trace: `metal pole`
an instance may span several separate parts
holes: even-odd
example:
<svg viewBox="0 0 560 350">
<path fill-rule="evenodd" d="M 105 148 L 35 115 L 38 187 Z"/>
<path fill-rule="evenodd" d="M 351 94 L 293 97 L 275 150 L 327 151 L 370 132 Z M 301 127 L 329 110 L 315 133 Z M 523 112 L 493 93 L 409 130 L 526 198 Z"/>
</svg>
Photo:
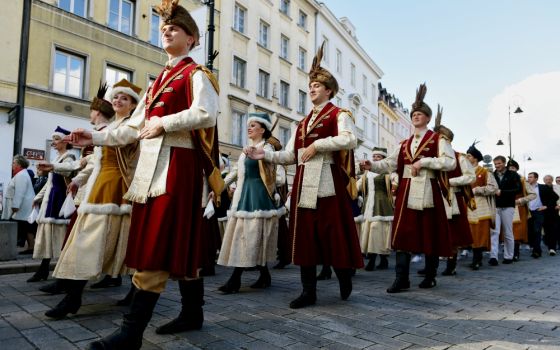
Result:
<svg viewBox="0 0 560 350">
<path fill-rule="evenodd" d="M 24 122 L 24 109 L 26 84 L 27 64 L 28 58 L 29 38 L 31 10 L 31 0 L 24 0 L 23 5 L 22 27 L 21 34 L 20 45 L 19 64 L 17 90 L 17 107 L 14 132 L 13 155 L 20 154 L 22 150 L 22 141 Z"/>
<path fill-rule="evenodd" d="M 209 11 L 208 38 L 208 45 L 207 68 L 213 71 L 213 62 L 217 54 L 214 53 L 214 37 L 215 27 L 214 23 L 215 1 L 213 0 L 208 0 L 205 4 L 209 7 Z"/>
<path fill-rule="evenodd" d="M 508 133 L 509 141 L 509 157 L 511 160 L 512 156 L 512 143 L 511 124 L 511 116 L 510 107 L 508 104 L 508 127 L 509 135 Z"/>
</svg>

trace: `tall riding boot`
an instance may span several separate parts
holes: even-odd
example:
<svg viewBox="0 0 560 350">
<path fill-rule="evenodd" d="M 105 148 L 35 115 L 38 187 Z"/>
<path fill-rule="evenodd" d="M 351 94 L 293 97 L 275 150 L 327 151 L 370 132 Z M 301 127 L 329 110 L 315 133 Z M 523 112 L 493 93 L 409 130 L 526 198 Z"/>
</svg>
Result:
<svg viewBox="0 0 560 350">
<path fill-rule="evenodd" d="M 131 280 L 131 285 L 129 290 L 127 294 L 124 299 L 119 300 L 116 305 L 119 306 L 129 306 L 132 300 L 134 294 L 137 289 L 136 289 L 135 285 L 134 285 Z M 132 276 L 130 276 L 130 277 L 132 281 Z"/>
<path fill-rule="evenodd" d="M 457 255 L 457 253 L 455 253 L 455 255 L 451 257 L 450 256 L 447 260 L 446 268 L 442 273 L 443 276 L 452 276 L 456 275 Z"/>
<path fill-rule="evenodd" d="M 235 267 L 233 272 L 231 276 L 225 284 L 217 289 L 225 294 L 229 294 L 236 293 L 239 291 L 241 282 L 241 276 L 244 270 L 244 268 L 239 267 Z"/>
<path fill-rule="evenodd" d="M 263 266 L 258 266 L 258 269 L 260 274 L 258 280 L 250 286 L 250 288 L 259 289 L 263 289 L 271 286 L 271 277 L 270 273 L 266 264 Z"/>
<path fill-rule="evenodd" d="M 324 264 L 323 266 L 322 264 L 322 269 L 318 276 L 317 274 L 316 280 L 326 280 L 331 279 L 332 273 L 332 271 L 330 265 L 328 265 Z"/>
<path fill-rule="evenodd" d="M 432 255 L 425 255 L 426 263 L 426 274 L 424 279 L 419 285 L 420 288 L 432 288 L 437 285 L 436 278 L 437 273 L 437 269 L 439 265 L 439 257 Z"/>
<path fill-rule="evenodd" d="M 376 268 L 376 269 L 381 270 L 389 269 L 388 268 L 388 255 L 380 254 L 380 261 Z"/>
<path fill-rule="evenodd" d="M 59 303 L 52 309 L 45 312 L 45 316 L 55 319 L 61 319 L 67 316 L 68 313 L 76 314 L 81 306 L 82 302 L 82 296 L 84 288 L 87 283 L 87 280 L 66 280 L 65 283 L 67 289 L 67 293 L 60 303 Z"/>
<path fill-rule="evenodd" d="M 339 282 L 340 295 L 342 300 L 347 300 L 350 295 L 352 291 L 352 269 L 348 268 L 349 269 L 337 269 L 335 268 L 334 270 Z"/>
<path fill-rule="evenodd" d="M 27 282 L 37 282 L 43 280 L 47 280 L 49 274 L 50 264 L 51 259 L 42 259 L 39 269 L 36 271 L 34 275 L 27 280 Z"/>
<path fill-rule="evenodd" d="M 204 320 L 202 307 L 204 304 L 204 285 L 202 277 L 194 280 L 178 280 L 181 297 L 182 308 L 178 317 L 166 324 L 157 328 L 156 331 L 157 334 L 172 334 L 192 330 L 197 330 L 201 329 Z"/>
<path fill-rule="evenodd" d="M 46 285 L 39 288 L 40 291 L 53 295 L 62 294 L 66 291 L 66 284 L 67 280 L 63 279 L 56 278 L 52 283 Z"/>
<path fill-rule="evenodd" d="M 410 288 L 409 272 L 409 268 L 411 259 L 411 255 L 406 252 L 397 251 L 395 260 L 396 262 L 395 267 L 396 277 L 392 285 L 387 289 L 387 293 L 397 293 Z"/>
<path fill-rule="evenodd" d="M 293 309 L 297 309 L 316 304 L 316 286 L 317 282 L 316 275 L 316 265 L 312 266 L 300 266 L 300 273 L 303 290 L 300 296 L 292 301 L 289 306 Z"/>
<path fill-rule="evenodd" d="M 375 268 L 375 263 L 377 255 L 377 254 L 372 253 L 368 253 L 366 257 L 369 259 L 367 264 L 364 269 L 364 270 L 369 271 L 373 271 Z"/>
<path fill-rule="evenodd" d="M 483 254 L 482 255 L 483 248 L 474 248 L 472 249 L 473 253 L 473 257 L 472 262 L 470 265 L 471 269 L 477 271 L 475 270 L 479 270 L 479 269 L 482 264 Z"/>
<path fill-rule="evenodd" d="M 513 261 L 519 261 L 520 255 L 520 241 L 515 241 L 514 246 L 514 248 Z"/>
<path fill-rule="evenodd" d="M 134 295 L 131 305 L 129 313 L 124 315 L 122 324 L 119 330 L 110 335 L 103 338 L 90 344 L 89 349 L 94 350 L 120 349 L 137 350 L 141 348 L 142 344 L 143 333 L 148 323 L 152 316 L 153 310 L 160 295 L 161 294 L 142 290 L 138 290 Z"/>
</svg>

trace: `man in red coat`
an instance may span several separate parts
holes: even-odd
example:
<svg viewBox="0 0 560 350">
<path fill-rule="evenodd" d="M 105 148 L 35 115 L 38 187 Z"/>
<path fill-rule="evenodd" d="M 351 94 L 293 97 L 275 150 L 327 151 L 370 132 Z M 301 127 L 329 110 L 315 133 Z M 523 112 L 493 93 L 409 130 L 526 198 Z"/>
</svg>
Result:
<svg viewBox="0 0 560 350">
<path fill-rule="evenodd" d="M 217 85 L 214 77 L 207 69 L 195 63 L 188 55 L 191 49 L 199 44 L 199 29 L 190 14 L 175 1 L 164 1 L 156 9 L 162 17 L 162 44 L 169 58 L 167 65 L 147 92 L 125 127 L 105 132 L 75 131 L 72 137 L 75 143 L 116 146 L 127 144 L 140 138 L 140 155 L 134 178 L 124 198 L 133 202 L 132 216 L 126 261 L 127 266 L 137 270 L 133 277 L 133 282 L 137 290 L 133 298 L 129 313 L 125 315 L 120 330 L 90 345 L 90 349 L 139 349 L 142 344 L 143 333 L 151 317 L 155 305 L 169 278 L 178 279 L 182 300 L 182 309 L 179 317 L 156 330 L 159 335 L 201 328 L 203 321 L 203 281 L 198 276 L 198 269 L 202 260 L 201 207 L 203 175 L 208 177 L 208 182 L 215 193 L 221 193 L 223 182 L 218 168 L 217 135 L 215 126 L 218 113 Z"/>
<path fill-rule="evenodd" d="M 362 161 L 361 167 L 380 173 L 388 173 L 396 171 L 399 177 L 399 184 L 396 195 L 394 219 L 392 229 L 392 245 L 396 253 L 396 278 L 392 285 L 387 289 L 387 293 L 395 293 L 408 289 L 410 285 L 409 276 L 410 252 L 423 253 L 426 257 L 426 274 L 424 280 L 420 283 L 419 288 L 433 288 L 436 284 L 436 275 L 440 256 L 452 256 L 452 239 L 449 229 L 445 203 L 449 198 L 449 186 L 442 179 L 441 172 L 450 171 L 456 167 L 455 156 L 450 144 L 445 138 L 427 128 L 432 116 L 431 108 L 423 101 L 427 88 L 423 83 L 417 91 L 416 100 L 412 106 L 411 115 L 412 124 L 415 128 L 413 135 L 402 142 L 400 147 L 389 157 L 376 162 Z"/>
<path fill-rule="evenodd" d="M 297 164 L 292 191 L 290 207 L 290 232 L 292 243 L 292 259 L 294 264 L 300 265 L 303 293 L 290 303 L 290 307 L 296 309 L 315 304 L 316 300 L 316 264 L 332 265 L 339 280 L 341 299 L 346 300 L 352 292 L 352 269 L 363 267 L 363 263 L 358 238 L 350 205 L 350 201 L 356 197 L 353 150 L 356 146 L 355 127 L 351 114 L 329 102 L 338 90 L 338 83 L 331 73 L 320 66 L 323 49 L 322 45 L 314 59 L 310 74 L 309 88 L 313 109 L 299 124 L 296 132 L 289 141 L 285 151 L 269 152 L 251 147 L 245 149 L 246 154 L 253 159 L 261 159 L 278 164 Z"/>
</svg>

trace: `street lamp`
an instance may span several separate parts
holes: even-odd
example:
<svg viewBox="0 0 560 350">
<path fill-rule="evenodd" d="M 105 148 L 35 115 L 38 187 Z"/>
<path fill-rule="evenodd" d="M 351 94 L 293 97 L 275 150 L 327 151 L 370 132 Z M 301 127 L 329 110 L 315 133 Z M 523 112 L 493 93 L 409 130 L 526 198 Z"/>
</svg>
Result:
<svg viewBox="0 0 560 350">
<path fill-rule="evenodd" d="M 508 106 L 508 129 L 509 149 L 509 157 L 511 160 L 512 156 L 512 145 L 511 126 L 511 109 L 509 104 Z M 514 112 L 514 114 L 518 114 L 523 113 L 523 110 L 519 107 L 518 106 Z"/>
</svg>

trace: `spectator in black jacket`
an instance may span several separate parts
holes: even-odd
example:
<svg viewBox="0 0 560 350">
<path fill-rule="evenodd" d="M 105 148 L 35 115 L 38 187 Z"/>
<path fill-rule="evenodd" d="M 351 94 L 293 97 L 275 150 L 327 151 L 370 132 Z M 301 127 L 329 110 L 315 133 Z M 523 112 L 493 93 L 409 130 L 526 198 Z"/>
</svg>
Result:
<svg viewBox="0 0 560 350">
<path fill-rule="evenodd" d="M 539 175 L 535 172 L 530 172 L 528 176 L 528 181 L 537 195 L 537 198 L 529 202 L 528 206 L 531 214 L 529 221 L 529 239 L 532 249 L 531 257 L 538 258 L 542 255 L 541 240 L 543 227 L 545 228 L 546 242 L 550 249 L 549 252 L 550 255 L 556 255 L 555 247 L 557 241 L 551 236 L 555 236 L 554 231 L 554 225 L 557 213 L 555 209 L 556 203 L 559 197 L 554 191 L 552 187 L 537 183 Z"/>
<path fill-rule="evenodd" d="M 495 169 L 494 176 L 498 184 L 499 190 L 495 193 L 496 205 L 496 215 L 495 228 L 491 232 L 491 258 L 488 265 L 494 266 L 498 265 L 499 238 L 501 227 L 504 233 L 504 255 L 503 264 L 511 264 L 513 261 L 514 247 L 513 224 L 513 219 L 515 211 L 515 196 L 521 189 L 521 181 L 519 175 L 515 172 L 511 171 L 506 168 L 506 158 L 503 156 L 498 156 L 493 159 Z"/>
</svg>

